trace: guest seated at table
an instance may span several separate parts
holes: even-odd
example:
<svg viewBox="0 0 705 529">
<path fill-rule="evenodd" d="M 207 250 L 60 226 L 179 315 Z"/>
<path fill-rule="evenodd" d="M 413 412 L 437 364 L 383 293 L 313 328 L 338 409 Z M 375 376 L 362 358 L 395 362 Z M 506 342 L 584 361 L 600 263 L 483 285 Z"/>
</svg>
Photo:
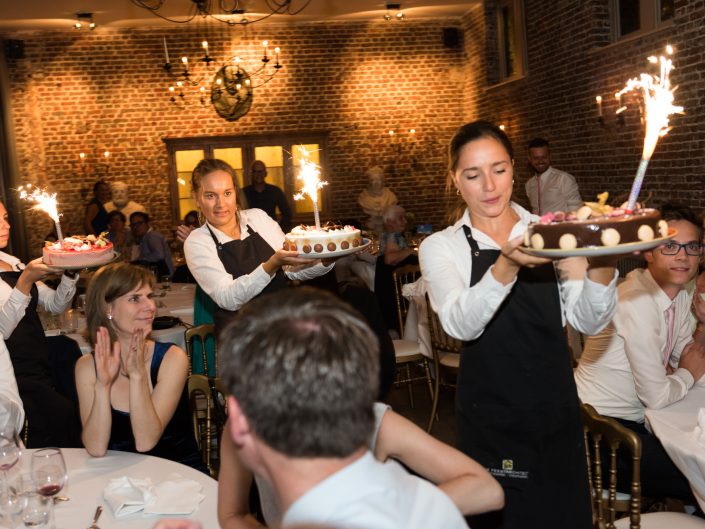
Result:
<svg viewBox="0 0 705 529">
<path fill-rule="evenodd" d="M 107 239 L 113 244 L 115 252 L 119 253 L 122 259 L 129 259 L 131 255 L 125 255 L 131 250 L 132 241 L 131 232 L 127 229 L 126 224 L 127 220 L 124 214 L 118 210 L 112 210 L 107 214 L 108 222 L 108 228 Z"/>
<path fill-rule="evenodd" d="M 408 474 L 397 462 L 377 462 L 368 446 L 375 427 L 374 402 L 378 386 L 378 341 L 367 325 L 349 306 L 324 291 L 303 287 L 263 297 L 247 305 L 221 334 L 222 376 L 231 395 L 228 399 L 228 428 L 240 462 L 268 486 L 281 515 L 281 527 L 322 524 L 340 528 L 381 527 L 418 528 L 441 527 L 447 529 L 467 527 L 458 509 L 447 494 L 425 480 Z M 437 479 L 449 478 L 450 461 L 438 461 L 435 470 L 426 469 Z M 487 476 L 479 466 L 472 469 L 477 476 Z M 494 495 L 493 507 L 501 505 L 501 496 Z M 385 434 L 380 434 L 377 444 L 384 443 Z M 450 485 L 447 490 L 464 494 Z M 385 450 L 381 448 L 383 457 L 391 454 Z"/>
<path fill-rule="evenodd" d="M 185 388 L 188 361 L 185 352 L 174 344 L 156 342 L 149 338 L 157 308 L 152 297 L 153 275 L 145 268 L 124 263 L 114 263 L 101 268 L 90 281 L 86 296 L 87 336 L 94 349 L 93 354 L 83 356 L 76 365 L 76 380 L 83 428 L 82 439 L 89 454 L 100 458 L 108 449 L 144 453 L 176 461 L 206 472 L 193 437 L 187 394 Z"/>
<path fill-rule="evenodd" d="M 413 471 L 438 485 L 451 499 L 463 514 L 475 514 L 502 508 L 504 494 L 498 482 L 480 465 L 454 448 L 432 437 L 404 417 L 392 411 L 388 405 L 376 401 L 374 405 L 374 429 L 369 441 L 369 447 L 375 458 L 382 462 L 392 459 L 400 461 Z M 218 516 L 221 529 L 237 529 L 248 523 L 254 523 L 254 517 L 250 512 L 248 503 L 253 475 L 241 462 L 226 425 L 226 430 L 222 437 L 220 452 L 220 468 L 218 490 Z M 277 527 L 280 521 L 281 514 L 274 499 L 273 493 L 264 480 L 256 479 L 262 514 L 268 527 Z"/>
<path fill-rule="evenodd" d="M 0 431 L 5 431 L 12 429 L 19 433 L 23 426 L 24 422 L 24 411 L 8 350 L 3 340 L 0 339 Z"/>
<path fill-rule="evenodd" d="M 150 267 L 156 267 L 159 278 L 166 275 L 172 277 L 174 270 L 173 263 L 169 246 L 164 236 L 160 233 L 151 228 L 149 214 L 142 212 L 135 212 L 130 217 L 130 228 L 137 247 L 137 255 L 132 255 L 132 263 Z"/>
<path fill-rule="evenodd" d="M 700 223 L 690 208 L 666 205 L 661 208 L 662 217 L 678 232 L 672 240 L 644 253 L 648 268 L 633 270 L 618 288 L 618 308 L 613 320 L 600 334 L 587 338 L 575 377 L 581 400 L 592 405 L 599 413 L 613 418 L 639 435 L 642 440 L 641 477 L 642 491 L 645 496 L 691 499 L 689 483 L 673 463 L 657 439 L 644 426 L 645 409 L 659 409 L 684 398 L 693 386 L 705 373 L 705 336 L 697 336 L 693 343 L 694 329 L 691 313 L 692 294 L 686 288 L 695 276 L 702 251 Z M 625 458 L 617 475 L 626 477 L 621 490 L 628 491 L 630 462 Z"/>
<path fill-rule="evenodd" d="M 216 310 L 214 316 L 216 328 L 222 328 L 235 312 L 252 299 L 264 293 L 271 293 L 286 287 L 289 279 L 305 280 L 327 273 L 333 265 L 323 265 L 321 261 L 299 258 L 296 251 L 283 250 L 284 234 L 278 224 L 261 209 L 244 209 L 243 194 L 239 188 L 235 172 L 226 162 L 216 159 L 205 159 L 198 164 L 192 174 L 192 193 L 206 222 L 199 228 L 192 231 L 184 243 L 184 251 L 188 267 L 199 285 L 216 304 Z"/>
<path fill-rule="evenodd" d="M 111 199 L 111 190 L 109 185 L 103 180 L 98 180 L 93 187 L 93 197 L 86 207 L 83 224 L 86 235 L 92 234 L 96 236 L 107 230 L 107 211 L 104 205 Z"/>
<path fill-rule="evenodd" d="M 55 291 L 43 283 L 42 279 L 62 271 L 44 265 L 41 258 L 31 261 L 26 265 L 14 256 L 0 251 L 0 333 L 5 339 L 29 425 L 28 447 L 50 446 L 71 447 L 80 446 L 78 413 L 74 403 L 55 389 L 60 381 L 55 379 L 57 371 L 52 368 L 49 358 L 49 346 L 37 310 L 40 305 L 44 311 L 59 314 L 68 308 L 75 293 L 78 276 L 68 272 L 64 273 Z M 5 206 L 0 202 L 0 248 L 6 248 L 9 242 L 10 226 Z"/>
</svg>

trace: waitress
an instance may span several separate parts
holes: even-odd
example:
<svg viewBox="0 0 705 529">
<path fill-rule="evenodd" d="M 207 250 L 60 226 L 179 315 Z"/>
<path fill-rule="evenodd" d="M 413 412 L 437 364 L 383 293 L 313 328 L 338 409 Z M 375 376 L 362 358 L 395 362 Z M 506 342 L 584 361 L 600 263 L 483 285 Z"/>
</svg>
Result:
<svg viewBox="0 0 705 529">
<path fill-rule="evenodd" d="M 579 258 L 567 259 L 554 263 L 519 251 L 526 227 L 538 218 L 510 200 L 513 186 L 513 149 L 506 135 L 492 123 L 478 121 L 461 126 L 450 142 L 448 185 L 462 198 L 448 228 L 427 238 L 420 247 L 420 263 L 432 304 L 447 333 L 463 342 L 456 397 L 458 448 L 481 463 L 504 486 L 505 509 L 468 519 L 472 529 L 498 528 L 587 529 L 591 527 L 591 510 L 578 399 L 564 329 L 565 320 L 584 334 L 596 334 L 610 321 L 616 306 L 616 269 Z"/>
<path fill-rule="evenodd" d="M 192 174 L 192 194 L 206 221 L 202 226 L 192 231 L 184 243 L 184 252 L 189 269 L 199 285 L 216 304 L 214 319 L 217 332 L 227 323 L 234 313 L 250 300 L 262 294 L 275 292 L 287 286 L 288 279 L 305 280 L 322 275 L 332 269 L 332 265 L 326 266 L 318 260 L 314 261 L 297 257 L 297 252 L 283 250 L 284 234 L 276 221 L 259 209 L 246 209 L 244 194 L 240 190 L 235 172 L 226 162 L 216 159 L 204 159 L 197 165 Z"/>
</svg>

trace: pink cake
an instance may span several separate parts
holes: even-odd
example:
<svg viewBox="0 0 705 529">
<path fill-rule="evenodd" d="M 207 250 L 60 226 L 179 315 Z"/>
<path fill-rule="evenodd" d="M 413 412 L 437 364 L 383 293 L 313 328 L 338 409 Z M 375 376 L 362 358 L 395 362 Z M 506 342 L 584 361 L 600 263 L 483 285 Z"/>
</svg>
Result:
<svg viewBox="0 0 705 529">
<path fill-rule="evenodd" d="M 300 254 L 325 256 L 327 254 L 357 248 L 363 244 L 360 230 L 352 226 L 343 226 L 337 225 L 325 226 L 318 230 L 313 226 L 299 225 L 286 234 L 283 247 L 285 250 L 296 251 Z"/>
<path fill-rule="evenodd" d="M 101 234 L 98 238 L 93 235 L 85 236 L 76 236 L 64 238 L 62 242 L 46 242 L 43 251 L 43 262 L 48 265 L 62 267 L 85 267 L 87 268 L 102 265 L 110 261 L 114 255 L 112 243 L 104 238 L 104 234 Z"/>
</svg>

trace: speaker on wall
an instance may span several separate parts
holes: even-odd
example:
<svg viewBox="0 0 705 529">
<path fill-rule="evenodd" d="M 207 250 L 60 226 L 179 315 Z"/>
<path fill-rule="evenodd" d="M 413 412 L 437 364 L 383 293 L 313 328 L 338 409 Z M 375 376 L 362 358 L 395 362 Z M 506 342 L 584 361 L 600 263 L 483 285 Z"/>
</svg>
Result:
<svg viewBox="0 0 705 529">
<path fill-rule="evenodd" d="M 5 50 L 7 58 L 12 59 L 20 59 L 24 58 L 24 41 L 22 40 L 10 39 L 5 41 Z"/>
<path fill-rule="evenodd" d="M 457 47 L 461 42 L 461 38 L 462 36 L 460 28 L 454 27 L 447 27 L 443 29 L 443 43 L 445 47 Z"/>
</svg>

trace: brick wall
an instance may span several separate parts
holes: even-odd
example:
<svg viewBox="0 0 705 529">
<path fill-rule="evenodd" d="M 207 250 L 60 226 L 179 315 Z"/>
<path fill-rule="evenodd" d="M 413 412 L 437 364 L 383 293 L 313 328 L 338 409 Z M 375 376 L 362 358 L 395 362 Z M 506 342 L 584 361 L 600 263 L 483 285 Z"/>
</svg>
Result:
<svg viewBox="0 0 705 529">
<path fill-rule="evenodd" d="M 705 176 L 705 137 L 704 82 L 705 6 L 703 2 L 677 1 L 674 23 L 644 36 L 610 43 L 610 20 L 607 0 L 591 0 L 583 2 L 525 0 L 528 72 L 524 78 L 506 84 L 495 84 L 494 2 L 487 0 L 482 11 L 474 10 L 462 20 L 466 34 L 466 55 L 476 63 L 466 77 L 463 102 L 465 120 L 483 118 L 505 123 L 516 150 L 517 168 L 516 199 L 525 200 L 524 185 L 529 174 L 526 162 L 526 144 L 533 136 L 545 136 L 551 143 L 553 165 L 575 174 L 585 200 L 607 189 L 614 196 L 628 194 L 641 155 L 643 132 L 635 100 L 624 96 L 629 105 L 623 126 L 617 122 L 613 113 L 617 106 L 613 94 L 624 86 L 625 81 L 643 71 L 654 72 L 647 67 L 646 56 L 662 54 L 667 42 L 676 48 L 672 81 L 677 86 L 676 103 L 685 107 L 686 113 L 672 117 L 673 130 L 660 140 L 647 172 L 641 196 L 653 193 L 653 204 L 674 200 L 701 209 L 705 206 L 703 183 Z M 606 126 L 598 124 L 595 97 L 602 94 Z M 485 35 L 487 39 L 472 39 L 468 35 Z"/>
<path fill-rule="evenodd" d="M 443 47 L 442 27 L 460 27 L 460 19 L 427 21 L 346 23 L 255 26 L 229 35 L 215 29 L 208 38 L 212 56 L 237 55 L 257 57 L 264 39 L 281 48 L 284 68 L 274 81 L 257 90 L 251 112 L 232 124 L 218 117 L 210 106 L 181 111 L 168 104 L 168 78 L 162 68 L 164 60 L 162 37 L 167 37 L 172 63 L 186 53 L 192 62 L 200 52 L 200 34 L 183 29 L 115 30 L 100 28 L 93 32 L 17 32 L 5 37 L 25 40 L 25 59 L 8 60 L 13 114 L 22 176 L 29 182 L 47 186 L 59 193 L 65 233 L 80 233 L 85 201 L 97 176 L 130 182 L 131 198 L 148 206 L 158 230 L 171 232 L 167 157 L 162 138 L 232 134 L 259 134 L 316 130 L 329 130 L 328 176 L 333 218 L 362 217 L 356 198 L 366 184 L 365 170 L 376 163 L 386 167 L 387 183 L 418 222 L 442 223 L 443 197 L 438 191 L 443 184 L 445 143 L 462 119 L 463 49 Z M 28 220 L 31 247 L 38 249 L 52 225 L 45 216 L 31 211 Z M 413 146 L 404 138 L 398 151 L 386 131 L 407 131 L 412 127 L 417 131 Z M 109 165 L 94 166 L 105 150 L 110 151 Z M 81 167 L 78 152 L 87 152 L 89 161 Z"/>
</svg>

